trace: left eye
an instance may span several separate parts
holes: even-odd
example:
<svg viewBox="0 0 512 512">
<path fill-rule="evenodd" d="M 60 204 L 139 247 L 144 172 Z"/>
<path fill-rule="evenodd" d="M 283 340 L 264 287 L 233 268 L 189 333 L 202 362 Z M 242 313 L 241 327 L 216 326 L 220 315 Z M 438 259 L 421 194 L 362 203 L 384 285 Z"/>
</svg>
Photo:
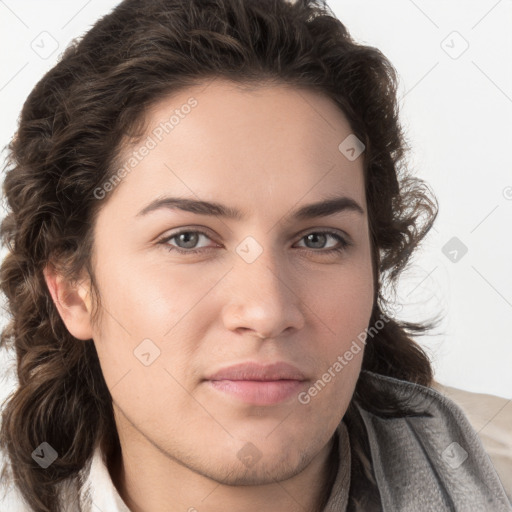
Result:
<svg viewBox="0 0 512 512">
<path fill-rule="evenodd" d="M 206 233 L 196 230 L 189 230 L 176 233 L 162 239 L 159 243 L 164 244 L 169 251 L 175 251 L 182 254 L 192 254 L 201 252 L 203 250 L 209 250 L 216 247 L 210 247 L 194 248 L 198 242 L 201 236 L 211 239 Z M 314 231 L 303 236 L 300 240 L 306 240 L 315 244 L 324 245 L 326 241 L 330 237 L 338 242 L 338 247 L 331 247 L 326 249 L 322 247 L 305 248 L 310 252 L 322 253 L 323 254 L 328 253 L 341 252 L 352 244 L 339 234 L 335 232 L 325 231 Z M 180 247 L 167 243 L 175 239 L 177 244 L 184 244 Z"/>
<path fill-rule="evenodd" d="M 302 237 L 302 239 L 315 242 L 315 240 L 320 239 L 320 245 L 329 237 L 333 238 L 339 243 L 339 247 L 332 247 L 322 251 L 324 253 L 336 252 L 340 252 L 345 249 L 351 244 L 347 240 L 337 233 L 326 231 L 319 231 L 317 232 L 312 232 Z M 321 247 L 317 249 L 322 249 Z"/>
</svg>

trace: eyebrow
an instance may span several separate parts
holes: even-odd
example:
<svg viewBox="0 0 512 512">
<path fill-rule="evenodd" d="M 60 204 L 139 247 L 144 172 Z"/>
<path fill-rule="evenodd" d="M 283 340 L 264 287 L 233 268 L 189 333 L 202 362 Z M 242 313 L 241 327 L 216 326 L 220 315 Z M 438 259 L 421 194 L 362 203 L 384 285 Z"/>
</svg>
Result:
<svg viewBox="0 0 512 512">
<path fill-rule="evenodd" d="M 218 217 L 242 221 L 245 217 L 245 212 L 214 202 L 175 197 L 163 197 L 154 200 L 142 209 L 135 217 L 140 217 L 160 209 L 177 209 L 197 214 Z M 335 196 L 324 200 L 303 206 L 292 212 L 289 217 L 298 220 L 304 220 L 314 218 L 330 216 L 340 212 L 349 211 L 355 212 L 364 215 L 364 210 L 356 201 L 349 197 L 343 196 Z"/>
</svg>

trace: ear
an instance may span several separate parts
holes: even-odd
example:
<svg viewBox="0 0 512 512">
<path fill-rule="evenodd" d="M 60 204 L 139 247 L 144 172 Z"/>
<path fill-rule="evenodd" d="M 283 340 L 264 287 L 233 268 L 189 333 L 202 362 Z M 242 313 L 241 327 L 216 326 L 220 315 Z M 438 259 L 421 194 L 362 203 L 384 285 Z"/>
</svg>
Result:
<svg viewBox="0 0 512 512">
<path fill-rule="evenodd" d="M 85 340 L 92 339 L 91 312 L 90 289 L 90 281 L 86 279 L 79 281 L 79 283 L 72 285 L 59 274 L 56 272 L 54 267 L 49 262 L 43 270 L 44 277 L 53 300 L 64 323 L 69 332 L 77 339 Z"/>
</svg>

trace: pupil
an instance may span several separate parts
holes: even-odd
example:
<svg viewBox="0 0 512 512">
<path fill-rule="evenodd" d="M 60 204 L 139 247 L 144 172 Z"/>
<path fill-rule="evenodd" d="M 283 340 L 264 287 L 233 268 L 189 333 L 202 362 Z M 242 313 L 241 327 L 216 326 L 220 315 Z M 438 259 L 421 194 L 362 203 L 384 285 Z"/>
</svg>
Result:
<svg viewBox="0 0 512 512">
<path fill-rule="evenodd" d="M 189 243 L 190 245 L 189 247 L 187 244 L 187 248 L 193 247 L 194 246 L 196 241 L 197 235 L 196 233 L 186 232 L 187 233 L 183 233 L 180 235 L 185 244 Z M 191 237 L 192 243 L 191 245 L 190 243 L 190 239 L 187 243 L 187 238 L 188 238 Z"/>
<path fill-rule="evenodd" d="M 314 238 L 319 238 L 320 236 L 320 239 L 325 238 L 325 235 L 321 234 L 318 237 L 318 234 L 313 233 L 309 235 L 308 234 L 308 238 L 313 240 L 314 242 Z M 320 248 L 323 244 L 320 243 Z"/>
</svg>

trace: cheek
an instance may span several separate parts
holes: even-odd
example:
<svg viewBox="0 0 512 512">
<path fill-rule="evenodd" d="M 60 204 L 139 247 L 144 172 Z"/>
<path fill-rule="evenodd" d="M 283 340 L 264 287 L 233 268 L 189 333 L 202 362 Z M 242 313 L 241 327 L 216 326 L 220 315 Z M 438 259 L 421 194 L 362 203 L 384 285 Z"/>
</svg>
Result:
<svg viewBox="0 0 512 512">
<path fill-rule="evenodd" d="M 317 377 L 306 390 L 300 393 L 297 399 L 303 410 L 302 414 L 310 426 L 313 421 L 316 427 L 328 432 L 333 431 L 342 419 L 352 398 L 360 372 L 362 360 L 363 349 L 357 354 L 352 354 L 350 361 L 344 360 L 342 354 L 332 354 L 332 361 L 322 369 Z"/>
<path fill-rule="evenodd" d="M 95 341 L 102 372 L 114 403 L 130 421 L 143 430 L 145 424 L 149 431 L 164 427 L 169 435 L 180 422 L 175 419 L 186 410 L 188 414 L 200 415 L 202 411 L 191 397 L 195 377 L 189 368 L 191 357 L 187 337 L 176 333 L 173 340 L 142 335 L 149 329 L 139 328 L 140 335 L 134 332 L 128 335 L 112 320 L 108 320 L 109 328 L 104 328 L 103 337 Z"/>
<path fill-rule="evenodd" d="M 157 421 L 163 410 L 186 410 L 190 405 L 190 395 L 183 390 L 194 382 L 193 372 L 189 368 L 192 355 L 203 335 L 203 324 L 197 321 L 197 312 L 201 311 L 204 319 L 206 301 L 201 302 L 220 277 L 206 273 L 200 280 L 177 266 L 172 273 L 164 267 L 148 266 L 139 271 L 122 264 L 117 267 L 104 265 L 98 280 L 102 283 L 101 294 L 103 309 L 103 318 L 94 335 L 94 340 L 105 380 L 115 402 L 128 416 Z"/>
<path fill-rule="evenodd" d="M 330 348 L 328 352 L 343 350 L 355 338 L 368 327 L 373 307 L 373 284 L 370 266 L 351 266 L 329 274 L 320 280 L 316 280 L 315 291 L 307 300 L 308 304 L 330 335 L 328 344 Z"/>
<path fill-rule="evenodd" d="M 348 405 L 361 369 L 369 323 L 373 307 L 373 285 L 371 275 L 363 268 L 359 267 L 353 271 L 342 272 L 325 284 L 324 290 L 329 290 L 322 294 L 316 293 L 309 305 L 316 314 L 321 333 L 317 338 L 317 346 L 319 361 L 317 380 L 308 395 L 315 396 L 327 407 L 334 403 Z"/>
<path fill-rule="evenodd" d="M 190 266 L 170 263 L 167 266 L 160 256 L 153 261 L 148 257 L 149 263 L 136 260 L 135 263 L 112 266 L 104 265 L 101 277 L 102 287 L 102 301 L 108 314 L 106 319 L 113 330 L 109 336 L 130 337 L 133 344 L 138 339 L 150 338 L 163 343 L 172 336 L 176 326 L 188 320 L 187 316 L 193 309 L 205 307 L 202 301 L 213 287 L 222 279 L 225 269 L 211 267 L 207 269 L 194 269 Z"/>
</svg>

